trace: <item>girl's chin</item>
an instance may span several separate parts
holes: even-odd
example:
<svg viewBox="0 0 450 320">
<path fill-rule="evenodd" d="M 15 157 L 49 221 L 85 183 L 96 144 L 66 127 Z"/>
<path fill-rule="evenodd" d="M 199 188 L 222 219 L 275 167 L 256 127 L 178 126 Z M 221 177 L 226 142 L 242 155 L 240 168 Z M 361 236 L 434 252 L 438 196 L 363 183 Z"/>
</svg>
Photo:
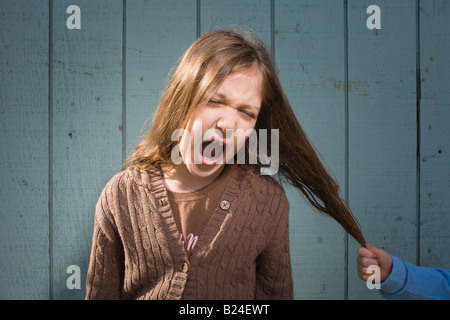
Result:
<svg viewBox="0 0 450 320">
<path fill-rule="evenodd" d="M 208 177 L 212 175 L 223 168 L 225 164 L 221 163 L 215 163 L 218 161 L 214 161 L 208 162 L 210 164 L 205 164 L 202 160 L 202 164 L 188 164 L 187 167 L 189 172 L 193 175 L 200 177 Z"/>
</svg>

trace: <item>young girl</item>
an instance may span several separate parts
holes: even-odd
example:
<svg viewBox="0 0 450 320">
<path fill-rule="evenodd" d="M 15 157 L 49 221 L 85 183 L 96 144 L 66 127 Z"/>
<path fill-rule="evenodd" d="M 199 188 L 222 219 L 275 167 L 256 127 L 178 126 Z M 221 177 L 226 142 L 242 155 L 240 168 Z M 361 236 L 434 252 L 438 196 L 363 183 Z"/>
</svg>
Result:
<svg viewBox="0 0 450 320">
<path fill-rule="evenodd" d="M 281 185 L 272 177 L 261 172 L 268 157 L 261 150 L 272 150 L 271 161 L 276 163 L 274 175 L 278 181 L 286 180 L 300 190 L 317 209 L 330 215 L 363 245 L 364 241 L 358 226 L 351 213 L 338 194 L 338 187 L 323 167 L 299 124 L 283 91 L 268 52 L 260 41 L 233 31 L 214 31 L 199 38 L 185 53 L 160 101 L 151 129 L 125 164 L 126 169 L 112 178 L 105 187 L 97 204 L 92 250 L 87 279 L 87 299 L 293 299 L 293 286 L 290 260 L 288 224 L 289 205 Z M 250 137 L 254 133 L 260 142 L 264 140 L 265 148 L 253 148 Z M 244 149 L 245 163 L 237 160 Z M 257 152 L 255 161 L 250 161 L 253 152 Z M 270 135 L 275 130 L 279 135 Z M 261 130 L 266 130 L 264 137 Z"/>
</svg>

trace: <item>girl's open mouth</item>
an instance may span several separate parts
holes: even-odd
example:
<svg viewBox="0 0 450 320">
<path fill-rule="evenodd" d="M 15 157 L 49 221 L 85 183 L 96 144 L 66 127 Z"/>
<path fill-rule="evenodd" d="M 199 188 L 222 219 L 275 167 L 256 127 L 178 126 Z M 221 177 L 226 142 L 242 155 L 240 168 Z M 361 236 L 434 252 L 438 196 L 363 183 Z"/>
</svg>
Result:
<svg viewBox="0 0 450 320">
<path fill-rule="evenodd" d="M 214 139 L 214 137 L 209 141 L 204 141 L 202 144 L 201 150 L 199 150 L 200 154 L 199 155 L 199 159 L 201 159 L 201 163 L 209 166 L 217 164 L 219 161 L 223 161 L 223 156 L 225 145 L 225 144 L 221 142 Z"/>
</svg>

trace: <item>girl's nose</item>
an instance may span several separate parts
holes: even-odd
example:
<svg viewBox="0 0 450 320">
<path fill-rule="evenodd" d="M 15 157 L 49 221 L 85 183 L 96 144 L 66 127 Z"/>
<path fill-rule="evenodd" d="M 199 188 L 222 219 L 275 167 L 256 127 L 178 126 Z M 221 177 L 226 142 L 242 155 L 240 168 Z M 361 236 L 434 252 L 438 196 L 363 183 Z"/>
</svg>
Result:
<svg viewBox="0 0 450 320">
<path fill-rule="evenodd" d="M 219 112 L 219 119 L 217 122 L 217 128 L 223 132 L 226 132 L 226 130 L 235 130 L 237 125 L 237 111 L 235 108 L 229 107 L 224 107 L 226 108 L 222 108 Z"/>
</svg>

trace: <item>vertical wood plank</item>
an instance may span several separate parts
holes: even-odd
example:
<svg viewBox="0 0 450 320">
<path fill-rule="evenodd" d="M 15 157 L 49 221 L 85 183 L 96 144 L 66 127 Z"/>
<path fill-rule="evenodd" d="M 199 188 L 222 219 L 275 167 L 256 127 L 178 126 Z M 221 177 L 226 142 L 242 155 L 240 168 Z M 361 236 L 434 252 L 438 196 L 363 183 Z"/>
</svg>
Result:
<svg viewBox="0 0 450 320">
<path fill-rule="evenodd" d="M 47 1 L 11 1 L 0 2 L 0 174 L 0 299 L 47 299 L 49 295 L 49 257 L 48 188 L 48 27 L 49 7 Z"/>
<path fill-rule="evenodd" d="M 271 41 L 271 23 L 270 0 L 235 0 L 225 1 L 201 0 L 201 34 L 219 29 L 242 28 L 250 30 L 263 41 L 270 51 Z"/>
<path fill-rule="evenodd" d="M 275 56 L 281 82 L 288 97 L 302 126 L 322 157 L 330 172 L 334 175 L 342 190 L 345 190 L 345 90 L 344 49 L 344 14 L 343 3 L 339 1 L 276 1 L 275 6 Z M 328 217 L 320 214 L 307 203 L 305 198 L 296 190 L 287 188 L 291 211 L 290 227 L 291 251 L 296 299 L 343 299 L 345 294 L 345 233 L 335 221 Z"/>
<path fill-rule="evenodd" d="M 366 241 L 414 264 L 416 256 L 416 144 L 416 84 L 415 79 L 416 67 L 415 0 L 389 1 L 376 1 L 381 10 L 381 29 L 368 30 L 366 22 L 370 15 L 365 10 L 374 3 L 370 1 L 348 0 L 348 57 L 349 97 L 349 202 L 355 213 L 360 219 Z M 349 249 L 349 299 L 381 298 L 377 290 L 369 290 L 364 282 L 357 277 L 356 268 L 357 243 L 351 241 Z"/>
<path fill-rule="evenodd" d="M 67 6 L 74 4 L 70 1 L 53 1 L 53 100 L 54 104 L 53 127 L 53 252 L 53 294 L 55 299 L 79 299 L 85 296 L 85 282 L 91 246 L 95 205 L 102 189 L 106 183 L 120 168 L 122 157 L 122 38 L 123 4 L 121 0 L 105 1 L 78 0 L 76 4 L 81 8 L 81 30 L 69 30 L 66 26 L 66 20 L 71 15 L 66 13 Z M 81 289 L 69 290 L 66 284 L 68 277 L 67 268 L 72 265 L 77 265 L 81 272 Z"/>
<path fill-rule="evenodd" d="M 420 55 L 422 99 L 420 105 L 420 130 L 421 134 L 420 149 L 420 219 L 420 266 L 435 267 L 450 269 L 450 252 L 447 247 L 450 242 L 450 105 L 450 47 L 450 7 L 448 1 L 438 0 L 431 1 L 420 1 Z"/>
<path fill-rule="evenodd" d="M 126 138 L 126 156 L 130 155 L 139 141 L 147 132 L 161 95 L 169 79 L 169 74 L 177 63 L 179 58 L 196 38 L 196 1 L 175 0 L 165 1 L 151 1 L 136 0 L 127 2 L 126 15 Z"/>
</svg>

